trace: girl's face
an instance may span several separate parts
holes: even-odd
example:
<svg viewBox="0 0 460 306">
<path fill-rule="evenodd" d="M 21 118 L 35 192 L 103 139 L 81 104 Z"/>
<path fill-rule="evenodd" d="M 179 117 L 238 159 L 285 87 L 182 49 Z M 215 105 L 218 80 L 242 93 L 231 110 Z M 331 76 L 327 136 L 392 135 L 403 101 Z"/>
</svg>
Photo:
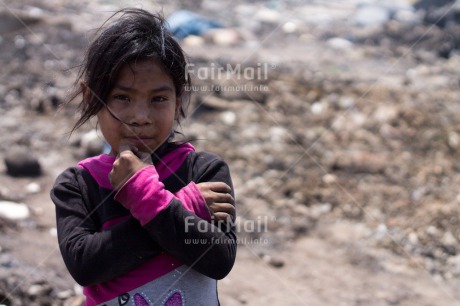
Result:
<svg viewBox="0 0 460 306">
<path fill-rule="evenodd" d="M 176 112 L 180 103 L 180 96 L 176 96 L 176 91 L 173 81 L 165 71 L 161 63 L 155 59 L 148 59 L 127 64 L 121 69 L 113 88 L 109 94 L 106 101 L 107 107 L 102 108 L 97 115 L 102 133 L 112 149 L 110 155 L 118 154 L 120 146 L 124 144 L 135 146 L 141 151 L 151 153 L 157 149 L 169 136 L 173 129 Z M 122 121 L 129 124 L 124 124 L 112 116 L 107 108 Z"/>
</svg>

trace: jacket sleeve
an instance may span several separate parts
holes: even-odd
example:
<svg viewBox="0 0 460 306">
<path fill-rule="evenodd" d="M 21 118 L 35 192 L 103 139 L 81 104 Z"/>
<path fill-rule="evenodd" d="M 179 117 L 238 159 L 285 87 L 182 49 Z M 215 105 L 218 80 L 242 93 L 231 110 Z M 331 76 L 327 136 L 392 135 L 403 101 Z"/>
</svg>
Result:
<svg viewBox="0 0 460 306">
<path fill-rule="evenodd" d="M 93 218 L 94 211 L 89 211 L 87 190 L 80 187 L 78 170 L 74 168 L 69 168 L 58 177 L 51 191 L 51 198 L 55 205 L 59 247 L 65 263 L 71 275 L 81 286 L 88 286 L 110 280 L 127 272 L 147 259 L 157 255 L 162 251 L 156 242 L 149 236 L 136 219 L 131 217 L 102 232 L 99 231 L 100 226 Z"/>
<path fill-rule="evenodd" d="M 165 189 L 163 184 L 159 181 L 157 172 L 153 166 L 147 167 L 136 173 L 118 192 L 115 199 L 124 205 L 142 225 L 153 239 L 169 254 L 201 273 L 215 279 L 221 279 L 227 275 L 233 266 L 236 254 L 236 237 L 233 221 L 226 223 L 211 222 L 209 213 L 204 199 L 196 187 L 192 187 L 194 183 L 217 181 L 226 183 L 233 189 L 230 174 L 227 164 L 216 156 L 208 153 L 198 158 L 194 168 L 194 176 L 192 185 L 188 185 L 191 189 L 188 201 L 201 208 L 202 213 L 192 213 L 184 204 L 184 199 L 180 199 Z M 194 212 L 200 211 L 197 207 Z"/>
</svg>

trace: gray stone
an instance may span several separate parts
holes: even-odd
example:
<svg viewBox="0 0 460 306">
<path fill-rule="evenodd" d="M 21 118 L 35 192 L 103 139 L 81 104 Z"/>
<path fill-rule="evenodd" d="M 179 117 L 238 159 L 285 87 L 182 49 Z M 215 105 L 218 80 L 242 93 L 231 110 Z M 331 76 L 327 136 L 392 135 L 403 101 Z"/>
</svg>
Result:
<svg viewBox="0 0 460 306">
<path fill-rule="evenodd" d="M 25 14 L 21 12 L 14 12 L 9 10 L 7 11 L 0 11 L 0 34 L 5 33 L 11 32 L 25 27 L 32 24 L 38 23 L 41 19 L 31 14 Z"/>
<path fill-rule="evenodd" d="M 17 147 L 19 148 L 14 148 L 8 152 L 4 160 L 6 166 L 7 174 L 17 177 L 24 176 L 38 176 L 42 174 L 41 166 L 38 159 L 28 148 L 22 147 Z"/>
</svg>

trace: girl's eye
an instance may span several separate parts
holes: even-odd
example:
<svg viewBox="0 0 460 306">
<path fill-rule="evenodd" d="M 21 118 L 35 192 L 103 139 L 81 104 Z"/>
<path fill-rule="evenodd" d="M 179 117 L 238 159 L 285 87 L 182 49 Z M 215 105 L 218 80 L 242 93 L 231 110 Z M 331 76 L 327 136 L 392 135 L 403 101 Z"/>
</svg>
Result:
<svg viewBox="0 0 460 306">
<path fill-rule="evenodd" d="M 127 96 L 123 95 L 116 95 L 113 97 L 115 100 L 124 101 L 128 102 L 129 100 L 129 98 Z"/>
<path fill-rule="evenodd" d="M 162 96 L 157 96 L 159 97 L 154 97 L 152 100 L 152 102 L 164 102 L 168 99 L 167 98 Z"/>
</svg>

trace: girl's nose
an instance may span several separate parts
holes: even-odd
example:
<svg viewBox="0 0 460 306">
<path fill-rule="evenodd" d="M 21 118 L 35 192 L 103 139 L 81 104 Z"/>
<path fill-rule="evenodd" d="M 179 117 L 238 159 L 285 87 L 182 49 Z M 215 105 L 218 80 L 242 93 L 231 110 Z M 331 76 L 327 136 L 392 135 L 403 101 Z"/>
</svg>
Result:
<svg viewBox="0 0 460 306">
<path fill-rule="evenodd" d="M 150 114 L 151 110 L 149 106 L 151 104 L 147 102 L 140 102 L 136 103 L 133 103 L 132 109 L 131 109 L 129 118 L 128 123 L 132 125 L 144 125 L 152 123 L 150 116 Z"/>
</svg>

